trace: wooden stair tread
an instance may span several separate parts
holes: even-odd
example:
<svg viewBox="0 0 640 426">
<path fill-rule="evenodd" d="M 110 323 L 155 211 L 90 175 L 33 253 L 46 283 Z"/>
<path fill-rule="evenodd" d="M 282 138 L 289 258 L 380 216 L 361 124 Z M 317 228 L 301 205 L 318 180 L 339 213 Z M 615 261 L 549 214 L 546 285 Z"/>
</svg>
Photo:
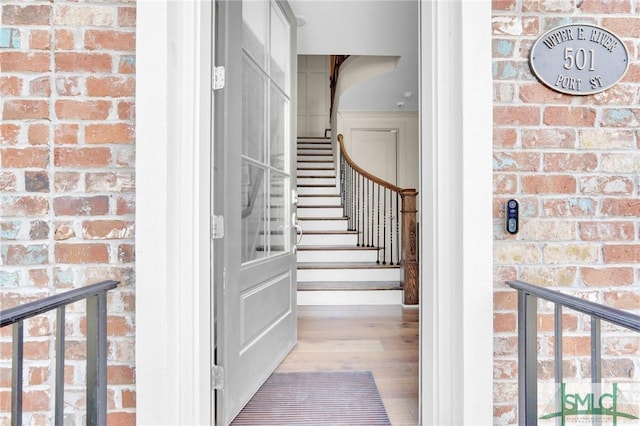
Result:
<svg viewBox="0 0 640 426">
<path fill-rule="evenodd" d="M 307 230 L 309 231 L 304 231 L 304 235 L 353 235 L 358 234 L 358 232 L 354 230 Z"/>
<path fill-rule="evenodd" d="M 297 170 L 316 170 L 314 171 L 321 170 L 335 170 L 335 168 L 334 167 L 318 168 L 300 167 L 298 167 Z"/>
<path fill-rule="evenodd" d="M 372 262 L 303 262 L 297 264 L 297 269 L 395 269 L 399 268 L 399 265 L 379 264 Z"/>
<path fill-rule="evenodd" d="M 379 247 L 369 247 L 348 245 L 332 246 L 310 245 L 300 245 L 296 247 L 298 251 L 349 251 L 354 250 L 352 251 L 361 250 L 379 250 Z"/>
<path fill-rule="evenodd" d="M 340 194 L 299 194 L 298 196 L 302 198 L 303 197 L 311 198 L 318 197 L 340 197 Z"/>
<path fill-rule="evenodd" d="M 378 290 L 401 290 L 403 285 L 398 281 L 365 281 L 361 282 L 347 281 L 338 281 L 334 282 L 326 281 L 316 281 L 314 282 L 298 282 L 298 290 L 309 291 L 355 291 Z"/>
<path fill-rule="evenodd" d="M 342 206 L 340 205 L 299 205 L 298 204 L 297 209 L 306 208 L 342 208 Z"/>
<path fill-rule="evenodd" d="M 322 220 L 331 221 L 341 221 L 348 220 L 348 217 L 344 216 L 342 217 L 299 217 L 298 219 L 301 221 L 324 221 Z"/>
</svg>

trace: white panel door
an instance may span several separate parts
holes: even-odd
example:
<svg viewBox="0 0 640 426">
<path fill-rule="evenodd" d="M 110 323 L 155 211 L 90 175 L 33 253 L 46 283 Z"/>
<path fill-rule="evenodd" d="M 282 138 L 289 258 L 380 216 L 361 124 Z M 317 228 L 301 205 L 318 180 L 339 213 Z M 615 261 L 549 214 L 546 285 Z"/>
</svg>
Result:
<svg viewBox="0 0 640 426">
<path fill-rule="evenodd" d="M 295 177 L 292 172 L 295 159 L 293 110 L 295 93 L 292 77 L 295 73 L 295 26 L 292 12 L 287 3 L 273 0 L 217 1 L 216 44 L 216 65 L 226 67 L 225 87 L 215 92 L 216 129 L 215 158 L 220 160 L 215 166 L 215 182 L 223 182 L 214 189 L 214 213 L 224 215 L 224 237 L 215 243 L 220 245 L 223 258 L 213 260 L 222 272 L 214 284 L 216 295 L 216 338 L 215 363 L 223 369 L 223 383 L 216 393 L 217 424 L 229 424 L 296 343 L 296 284 L 295 229 L 292 223 L 295 213 L 292 197 Z"/>
<path fill-rule="evenodd" d="M 353 129 L 351 133 L 351 142 L 350 155 L 355 162 L 361 167 L 367 171 L 384 180 L 395 185 L 397 182 L 397 131 L 392 129 L 377 129 L 373 130 L 363 129 Z"/>
</svg>

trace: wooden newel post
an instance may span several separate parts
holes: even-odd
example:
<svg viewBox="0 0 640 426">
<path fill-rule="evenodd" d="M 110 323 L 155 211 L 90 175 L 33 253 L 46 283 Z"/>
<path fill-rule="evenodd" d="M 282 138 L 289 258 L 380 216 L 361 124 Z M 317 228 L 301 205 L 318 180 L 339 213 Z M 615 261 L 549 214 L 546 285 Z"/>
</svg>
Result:
<svg viewBox="0 0 640 426">
<path fill-rule="evenodd" d="M 406 305 L 417 305 L 419 302 L 419 273 L 418 250 L 417 219 L 417 196 L 418 192 L 414 189 L 405 189 L 400 192 L 402 203 L 401 209 L 402 231 L 402 248 L 400 264 L 401 270 L 401 277 L 403 285 L 403 303 Z"/>
</svg>

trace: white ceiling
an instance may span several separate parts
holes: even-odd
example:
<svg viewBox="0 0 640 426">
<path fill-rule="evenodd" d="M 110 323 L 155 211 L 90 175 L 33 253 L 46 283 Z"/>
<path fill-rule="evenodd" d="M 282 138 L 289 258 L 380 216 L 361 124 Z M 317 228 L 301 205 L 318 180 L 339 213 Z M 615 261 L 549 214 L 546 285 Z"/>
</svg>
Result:
<svg viewBox="0 0 640 426">
<path fill-rule="evenodd" d="M 335 0 L 290 0 L 290 4 L 295 14 L 305 24 L 298 27 L 298 54 L 311 55 L 325 55 L 338 54 L 383 56 L 388 55 L 400 57 L 397 69 L 390 73 L 371 78 L 348 89 L 340 99 L 340 110 L 363 111 L 367 110 L 384 111 L 418 110 L 418 0 L 370 0 L 366 1 L 354 0 L 341 1 Z M 410 99 L 405 97 L 406 92 L 414 94 Z M 398 107 L 398 102 L 402 102 L 404 107 Z"/>
</svg>

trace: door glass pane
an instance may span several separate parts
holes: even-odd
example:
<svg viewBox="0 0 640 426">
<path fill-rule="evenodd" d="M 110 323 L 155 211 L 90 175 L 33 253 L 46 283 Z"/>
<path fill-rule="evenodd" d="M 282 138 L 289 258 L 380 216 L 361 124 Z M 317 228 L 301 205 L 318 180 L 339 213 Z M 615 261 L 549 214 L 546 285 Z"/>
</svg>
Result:
<svg viewBox="0 0 640 426">
<path fill-rule="evenodd" d="M 243 20 L 242 43 L 244 49 L 255 61 L 263 67 L 265 66 L 267 43 L 267 36 L 269 5 L 268 0 L 253 0 L 243 2 L 242 9 Z"/>
<path fill-rule="evenodd" d="M 271 59 L 270 68 L 270 75 L 273 80 L 277 84 L 283 89 L 285 93 L 289 94 L 288 69 L 289 71 L 289 24 L 276 3 L 272 4 L 271 21 L 270 55 Z"/>
<path fill-rule="evenodd" d="M 288 197 L 289 179 L 284 176 L 272 171 L 270 182 L 270 202 L 271 228 L 272 228 L 270 244 L 270 254 L 273 255 L 284 252 L 289 251 L 290 247 L 290 233 L 291 227 L 287 226 L 291 219 L 288 216 L 288 207 L 289 202 Z"/>
<path fill-rule="evenodd" d="M 270 165 L 281 170 L 289 172 L 284 168 L 288 165 L 286 148 L 289 142 L 289 114 L 289 108 L 288 101 L 278 88 L 272 85 L 270 95 Z"/>
<path fill-rule="evenodd" d="M 265 196 L 266 178 L 264 169 L 260 167 L 250 163 L 243 159 L 242 164 L 241 198 L 242 220 L 241 232 L 242 238 L 241 244 L 242 250 L 242 263 L 258 259 L 266 256 L 266 238 L 264 226 L 266 217 L 265 204 L 266 199 Z"/>
<path fill-rule="evenodd" d="M 267 82 L 267 78 L 262 71 L 257 68 L 249 58 L 243 57 L 243 106 L 242 110 L 243 120 L 242 142 L 243 140 L 242 154 L 252 158 L 261 162 L 265 162 L 265 105 Z"/>
<path fill-rule="evenodd" d="M 290 27 L 278 4 L 267 0 L 243 1 L 243 36 L 242 151 L 242 263 L 248 262 L 291 251 L 290 184 L 289 171 L 290 155 L 290 102 L 288 94 L 290 66 Z"/>
</svg>

